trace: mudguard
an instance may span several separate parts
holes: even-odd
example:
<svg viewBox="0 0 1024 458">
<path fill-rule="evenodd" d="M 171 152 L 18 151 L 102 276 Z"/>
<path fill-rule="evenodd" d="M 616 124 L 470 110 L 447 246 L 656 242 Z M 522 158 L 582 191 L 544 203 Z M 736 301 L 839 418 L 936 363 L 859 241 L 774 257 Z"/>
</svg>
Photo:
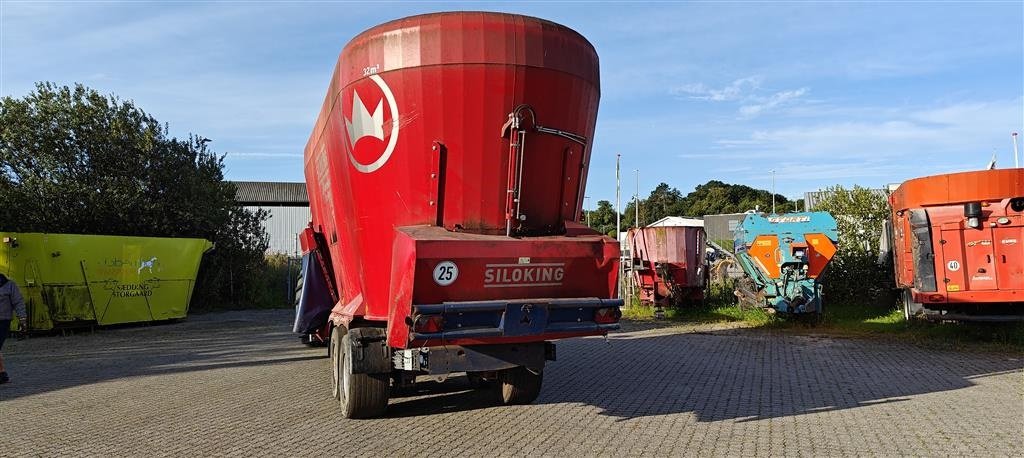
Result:
<svg viewBox="0 0 1024 458">
<path fill-rule="evenodd" d="M 302 272 L 303 284 L 299 294 L 299 298 L 296 308 L 296 315 L 293 328 L 293 332 L 304 334 L 312 332 L 322 327 L 326 324 L 333 305 L 325 276 L 322 270 L 321 264 L 316 258 L 318 252 L 314 250 L 303 256 L 302 265 Z"/>
</svg>

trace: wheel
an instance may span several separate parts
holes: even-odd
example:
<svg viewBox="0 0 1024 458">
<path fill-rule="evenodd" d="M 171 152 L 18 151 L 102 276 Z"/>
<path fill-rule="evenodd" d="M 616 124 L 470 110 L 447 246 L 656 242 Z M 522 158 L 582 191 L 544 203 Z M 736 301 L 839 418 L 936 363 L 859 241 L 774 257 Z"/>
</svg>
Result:
<svg viewBox="0 0 1024 458">
<path fill-rule="evenodd" d="M 332 381 L 333 391 L 340 404 L 343 416 L 347 418 L 367 418 L 379 416 L 384 413 L 388 402 L 390 383 L 390 375 L 386 373 L 378 374 L 352 374 L 352 348 L 350 336 L 342 327 L 336 327 L 332 333 L 331 341 Z"/>
<path fill-rule="evenodd" d="M 734 295 L 737 299 L 737 305 L 739 309 L 744 310 L 758 307 L 762 297 L 753 280 L 748 277 L 744 277 L 735 282 L 734 287 Z"/>
<path fill-rule="evenodd" d="M 543 372 L 541 371 L 535 374 L 525 367 L 520 366 L 510 369 L 503 370 L 498 372 L 497 382 L 497 387 L 500 393 L 501 402 L 506 405 L 519 404 L 528 404 L 534 401 L 538 396 L 541 389 L 543 377 Z"/>
<path fill-rule="evenodd" d="M 919 314 L 923 313 L 923 306 L 919 303 L 914 302 L 910 290 L 904 289 L 901 296 L 905 320 L 909 322 L 910 321 L 917 319 Z"/>
</svg>

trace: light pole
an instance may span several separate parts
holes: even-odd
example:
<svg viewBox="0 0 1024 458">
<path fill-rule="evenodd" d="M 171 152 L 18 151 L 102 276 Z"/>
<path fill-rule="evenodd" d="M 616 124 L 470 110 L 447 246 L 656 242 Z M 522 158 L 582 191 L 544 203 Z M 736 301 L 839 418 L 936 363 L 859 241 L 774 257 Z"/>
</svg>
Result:
<svg viewBox="0 0 1024 458">
<path fill-rule="evenodd" d="M 621 231 L 621 227 L 620 184 L 621 179 L 620 166 L 621 154 L 617 154 L 616 163 L 616 240 L 619 244 L 621 249 L 621 239 L 620 235 Z M 623 268 L 620 255 L 620 261 L 618 271 L 618 280 L 616 290 L 616 297 L 621 299 L 621 285 L 623 274 Z"/>
<path fill-rule="evenodd" d="M 639 216 L 639 169 L 634 169 L 635 174 L 636 178 L 636 192 L 634 197 L 635 211 L 635 220 L 634 220 L 636 229 L 641 227 Z"/>
<path fill-rule="evenodd" d="M 635 212 L 634 227 L 638 229 L 634 233 L 634 238 L 637 235 L 641 226 L 639 218 L 639 169 L 634 169 L 636 180 L 636 192 L 634 196 L 634 206 Z M 634 278 L 633 271 L 634 267 L 633 262 L 635 255 L 632 251 L 634 243 L 630 242 L 630 250 L 629 273 L 630 277 L 628 280 L 628 298 L 631 302 L 634 295 Z"/>
<path fill-rule="evenodd" d="M 1018 152 L 1017 143 L 1017 139 L 1018 133 L 1013 131 L 1012 136 L 1013 143 L 1014 149 L 1014 167 L 1017 168 L 1019 167 Z"/>
<path fill-rule="evenodd" d="M 588 205 L 588 201 L 590 198 L 590 196 L 585 196 L 584 199 L 585 203 L 584 205 L 584 209 L 586 221 L 587 226 L 590 227 L 591 225 L 590 218 L 590 214 L 591 212 L 587 209 Z"/>
<path fill-rule="evenodd" d="M 772 201 L 772 215 L 776 214 L 776 210 L 775 187 L 775 169 L 771 169 L 772 179 L 772 191 L 771 189 L 772 197 L 771 195 Z"/>
</svg>

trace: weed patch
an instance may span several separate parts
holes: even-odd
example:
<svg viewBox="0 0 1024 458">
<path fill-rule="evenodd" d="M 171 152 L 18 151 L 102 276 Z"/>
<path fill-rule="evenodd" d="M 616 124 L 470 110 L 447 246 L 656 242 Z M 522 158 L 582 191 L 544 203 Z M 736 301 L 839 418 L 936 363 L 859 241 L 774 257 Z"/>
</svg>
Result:
<svg viewBox="0 0 1024 458">
<path fill-rule="evenodd" d="M 740 308 L 732 293 L 733 285 L 728 282 L 724 284 L 713 284 L 703 305 L 693 307 L 669 308 L 665 309 L 665 320 L 689 323 L 708 323 L 741 322 L 747 327 L 764 328 L 795 333 L 888 340 L 906 342 L 928 347 L 950 349 L 973 349 L 999 351 L 1024 352 L 1024 323 L 929 322 L 921 321 L 906 322 L 902 310 L 895 305 L 872 303 L 867 304 L 826 302 L 823 315 L 818 323 L 810 325 L 797 317 L 783 317 L 758 308 Z M 623 310 L 623 318 L 633 320 L 654 320 L 654 308 L 632 299 Z"/>
</svg>

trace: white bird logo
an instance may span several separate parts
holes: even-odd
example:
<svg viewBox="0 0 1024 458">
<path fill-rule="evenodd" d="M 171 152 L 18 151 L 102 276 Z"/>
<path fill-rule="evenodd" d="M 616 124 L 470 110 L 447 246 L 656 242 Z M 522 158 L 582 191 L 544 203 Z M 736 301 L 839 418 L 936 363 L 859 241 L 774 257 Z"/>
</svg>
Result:
<svg viewBox="0 0 1024 458">
<path fill-rule="evenodd" d="M 383 99 L 378 102 L 372 114 L 367 109 L 357 92 L 353 89 L 352 117 L 345 119 L 346 127 L 350 142 L 347 152 L 351 163 L 361 173 L 372 173 L 384 166 L 396 148 L 401 124 L 398 106 L 393 93 L 380 75 L 374 74 L 368 77 L 370 81 L 377 85 L 383 95 Z M 383 104 L 386 100 L 391 116 L 389 137 L 386 145 L 375 161 L 368 163 L 361 162 L 354 156 L 355 144 L 360 138 L 371 136 L 380 140 L 384 140 L 384 127 Z"/>
<path fill-rule="evenodd" d="M 352 120 L 346 119 L 346 127 L 351 144 L 353 147 L 359 139 L 369 136 L 382 140 L 384 139 L 383 122 L 383 100 L 378 101 L 374 112 L 370 114 L 360 97 L 357 91 L 353 90 L 353 97 Z"/>
</svg>

